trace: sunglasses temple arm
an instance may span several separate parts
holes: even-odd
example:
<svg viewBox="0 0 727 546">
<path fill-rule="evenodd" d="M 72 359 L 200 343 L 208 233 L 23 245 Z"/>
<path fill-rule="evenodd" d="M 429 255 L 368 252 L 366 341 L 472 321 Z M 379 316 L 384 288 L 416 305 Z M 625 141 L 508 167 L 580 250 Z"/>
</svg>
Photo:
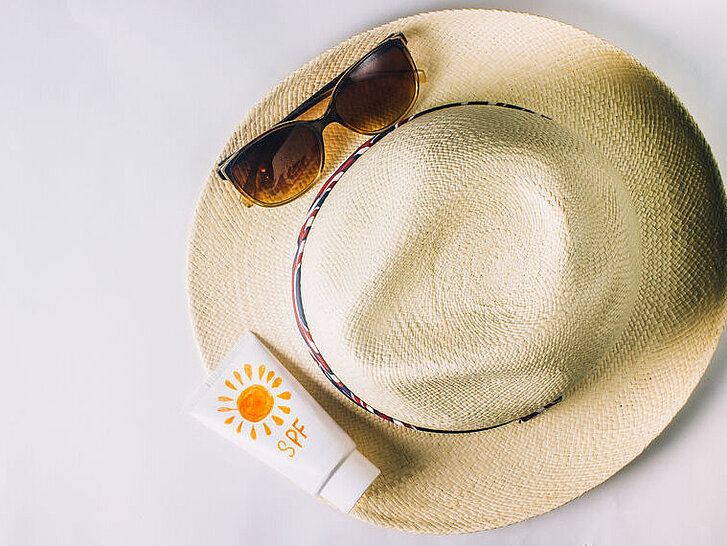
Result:
<svg viewBox="0 0 727 546">
<path fill-rule="evenodd" d="M 293 120 L 327 97 L 333 90 L 345 73 L 345 70 L 328 83 L 296 108 L 279 122 L 281 123 Z"/>
<path fill-rule="evenodd" d="M 309 98 L 295 109 L 278 123 L 281 123 L 293 120 L 308 110 L 316 104 L 328 96 L 333 90 L 345 73 L 344 71 Z M 426 74 L 424 70 L 416 69 L 416 71 L 420 79 L 420 83 L 426 82 Z"/>
<path fill-rule="evenodd" d="M 335 87 L 348 70 L 347 68 L 312 96 L 281 120 L 281 122 L 291 121 L 299 116 L 326 97 Z M 382 44 L 394 38 L 402 40 L 406 45 L 407 41 L 403 33 L 397 32 L 389 35 L 377 45 L 374 49 L 378 48 Z"/>
<path fill-rule="evenodd" d="M 329 95 L 343 75 L 345 73 L 341 73 L 333 80 L 327 84 L 289 114 L 277 124 L 290 121 L 296 118 Z M 235 151 L 218 162 L 216 170 L 217 174 L 223 179 L 227 179 L 221 167 L 231 158 L 239 152 Z"/>
</svg>

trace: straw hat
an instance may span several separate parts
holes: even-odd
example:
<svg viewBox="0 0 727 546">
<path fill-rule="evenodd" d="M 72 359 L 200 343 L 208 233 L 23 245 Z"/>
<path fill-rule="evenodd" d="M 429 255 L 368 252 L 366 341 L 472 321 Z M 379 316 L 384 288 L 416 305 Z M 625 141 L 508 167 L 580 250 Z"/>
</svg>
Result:
<svg viewBox="0 0 727 546">
<path fill-rule="evenodd" d="M 554 509 L 601 483 L 641 453 L 682 407 L 709 363 L 727 315 L 726 204 L 719 172 L 704 137 L 672 92 L 651 72 L 616 47 L 567 25 L 531 15 L 484 10 L 457 10 L 422 14 L 395 21 L 356 36 L 313 59 L 282 82 L 249 113 L 220 154 L 221 158 L 275 123 L 389 33 L 403 31 L 417 65 L 428 74 L 414 111 L 461 101 L 503 102 L 541 114 L 490 104 L 445 107 L 419 116 L 383 137 L 355 161 L 333 186 L 312 223 L 299 272 L 300 300 L 314 344 L 341 381 L 359 398 L 399 422 L 445 431 L 497 428 L 457 434 L 423 432 L 381 418 L 353 404 L 320 372 L 298 330 L 291 298 L 291 272 L 299 233 L 318 190 L 278 209 L 244 208 L 232 186 L 210 173 L 196 212 L 189 256 L 189 288 L 194 325 L 206 366 L 213 370 L 246 329 L 254 332 L 354 439 L 360 451 L 383 471 L 351 513 L 374 524 L 418 532 L 458 533 L 504 526 Z M 327 130 L 327 176 L 367 138 L 336 126 Z M 562 397 L 561 401 L 531 419 L 519 421 Z"/>
</svg>

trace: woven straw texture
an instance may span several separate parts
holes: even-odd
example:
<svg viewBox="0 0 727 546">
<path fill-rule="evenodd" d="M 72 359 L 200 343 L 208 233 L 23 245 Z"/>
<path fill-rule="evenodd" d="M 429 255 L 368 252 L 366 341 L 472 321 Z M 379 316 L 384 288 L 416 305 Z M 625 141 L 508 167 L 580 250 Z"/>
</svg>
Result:
<svg viewBox="0 0 727 546">
<path fill-rule="evenodd" d="M 564 394 L 606 355 L 623 331 L 636 298 L 641 268 L 638 224 L 623 183 L 595 148 L 553 122 L 535 114 L 496 106 L 460 106 L 430 113 L 402 126 L 371 149 L 348 170 L 318 213 L 307 242 L 301 273 L 301 293 L 311 334 L 339 378 L 362 399 L 384 413 L 417 426 L 443 430 L 470 430 L 494 426 L 531 414 Z"/>
<path fill-rule="evenodd" d="M 192 316 L 205 365 L 213 370 L 246 329 L 255 332 L 356 442 L 360 450 L 383 472 L 355 506 L 352 515 L 375 524 L 418 532 L 461 533 L 504 526 L 554 509 L 604 481 L 637 456 L 663 429 L 683 405 L 709 363 L 727 315 L 725 198 L 716 164 L 703 137 L 681 104 L 661 81 L 627 54 L 595 37 L 566 25 L 531 15 L 483 10 L 457 10 L 423 14 L 401 19 L 356 36 L 313 59 L 281 83 L 248 114 L 221 152 L 220 158 L 269 127 L 389 33 L 403 30 L 417 65 L 428 73 L 416 110 L 444 103 L 472 100 L 503 101 L 551 116 L 561 129 L 555 136 L 560 145 L 583 146 L 585 161 L 598 166 L 598 173 L 563 160 L 556 166 L 573 171 L 545 183 L 556 195 L 571 194 L 570 203 L 579 203 L 570 187 L 579 176 L 588 192 L 602 192 L 604 203 L 594 204 L 583 195 L 582 207 L 594 207 L 595 218 L 559 210 L 580 222 L 559 232 L 557 210 L 541 216 L 555 232 L 551 259 L 524 252 L 517 273 L 526 272 L 529 260 L 547 267 L 558 250 L 575 253 L 605 274 L 601 293 L 569 303 L 572 309 L 591 309 L 608 319 L 574 334 L 570 318 L 561 328 L 574 337 L 552 343 L 567 353 L 588 345 L 589 332 L 596 337 L 589 354 L 601 360 L 570 367 L 553 389 L 569 388 L 563 401 L 534 419 L 478 433 L 454 435 L 424 433 L 395 426 L 358 408 L 343 398 L 316 368 L 297 332 L 290 299 L 290 275 L 296 237 L 314 193 L 278 209 L 244 208 L 232 187 L 210 173 L 196 212 L 189 255 L 189 285 Z M 323 240 L 350 211 L 335 210 L 349 199 L 378 204 L 376 179 L 345 190 L 347 182 L 357 181 L 356 171 L 345 174 L 322 208 L 307 249 L 323 263 L 333 247 L 363 236 L 360 219 L 339 226 L 335 241 Z M 336 127 L 326 131 L 328 173 L 365 138 Z M 302 285 L 308 307 L 316 308 L 311 296 L 324 285 L 337 289 L 361 279 L 338 280 L 304 262 Z M 460 411 L 447 418 L 440 410 L 412 416 L 454 426 L 498 417 L 478 413 L 469 396 Z M 596 243 L 583 252 L 563 241 L 564 236 L 589 238 L 599 231 L 613 244 Z M 568 261 L 549 294 L 558 294 L 576 280 Z M 374 397 L 393 384 L 363 377 L 359 385 Z M 496 203 L 514 209 L 503 194 L 474 200 L 492 212 Z M 466 238 L 486 220 L 457 218 Z M 392 169 L 410 168 L 414 159 L 387 155 Z M 531 388 L 507 399 L 531 401 L 546 394 Z M 356 355 L 350 352 L 340 361 L 355 381 Z M 345 350 L 335 331 L 323 343 L 328 350 Z M 330 320 L 314 309 L 313 336 Z M 411 411 L 411 393 L 397 392 L 401 411 Z M 393 133 L 376 146 L 408 146 Z M 422 149 L 417 125 L 409 129 L 412 149 Z M 493 289 L 499 272 L 491 278 L 478 277 L 475 282 Z M 355 332 L 382 339 L 363 322 Z M 395 240 L 383 244 L 384 255 L 396 255 Z M 515 142 L 515 130 L 502 138 L 503 149 Z M 332 311 L 343 312 L 353 304 L 337 300 Z M 351 215 L 381 214 L 356 207 Z M 532 235 L 535 228 L 520 222 L 518 229 Z M 609 315 L 603 303 L 614 298 L 615 308 Z M 634 267 L 633 255 L 640 252 L 640 267 Z M 511 198 L 524 199 L 523 186 Z M 400 346 L 412 357 L 417 348 Z M 341 269 L 355 275 L 354 263 Z M 466 250 L 468 259 L 483 248 Z M 372 162 L 384 159 L 372 149 Z M 365 173 L 370 164 L 351 167 Z M 396 215 L 414 219 L 416 211 Z M 630 234 L 635 221 L 637 244 Z M 497 263 L 483 264 L 496 273 Z M 516 242 L 509 236 L 498 244 Z M 455 243 L 442 241 L 445 250 Z M 503 234 L 491 233 L 490 242 Z"/>
</svg>

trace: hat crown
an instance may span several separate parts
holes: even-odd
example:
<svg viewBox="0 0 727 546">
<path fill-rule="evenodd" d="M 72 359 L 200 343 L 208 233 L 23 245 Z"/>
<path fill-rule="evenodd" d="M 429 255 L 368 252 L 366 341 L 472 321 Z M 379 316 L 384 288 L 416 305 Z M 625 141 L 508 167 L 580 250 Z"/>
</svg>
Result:
<svg viewBox="0 0 727 546">
<path fill-rule="evenodd" d="M 558 398 L 583 378 L 608 353 L 625 326 L 635 299 L 640 273 L 640 249 L 638 224 L 620 177 L 596 149 L 563 126 L 532 113 L 496 106 L 468 105 L 436 111 L 412 120 L 384 138 L 350 167 L 327 198 L 309 235 L 301 270 L 301 294 L 312 337 L 334 372 L 357 396 L 386 414 L 417 426 L 446 430 L 468 430 L 497 425 L 525 416 Z"/>
</svg>

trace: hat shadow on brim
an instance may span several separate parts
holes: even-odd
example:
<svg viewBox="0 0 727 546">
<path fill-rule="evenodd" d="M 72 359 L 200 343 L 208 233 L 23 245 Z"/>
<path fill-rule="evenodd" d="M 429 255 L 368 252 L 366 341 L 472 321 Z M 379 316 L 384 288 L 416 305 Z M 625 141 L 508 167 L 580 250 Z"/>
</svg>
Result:
<svg viewBox="0 0 727 546">
<path fill-rule="evenodd" d="M 714 66 L 707 67 L 701 57 L 689 54 L 685 48 L 675 47 L 675 42 L 667 35 L 603 4 L 594 5 L 566 0 L 506 0 L 497 4 L 499 9 L 531 13 L 563 21 L 592 32 L 614 43 L 649 66 L 665 80 L 688 107 L 712 145 L 712 151 L 720 165 L 727 164 L 727 151 L 723 145 L 727 140 L 727 99 L 720 84 L 727 80 L 727 73 L 714 75 Z M 612 480 L 620 480 L 650 461 L 661 450 L 670 448 L 679 438 L 683 430 L 696 420 L 706 418 L 705 412 L 710 409 L 716 396 L 724 392 L 727 381 L 727 331 L 721 337 L 710 365 L 685 405 L 666 428 L 643 452 L 616 475 Z M 422 4 L 418 11 L 483 7 L 481 2 L 428 1 Z M 386 22 L 386 20 L 372 20 L 365 22 L 373 27 Z M 403 11 L 396 16 L 403 17 L 411 14 Z"/>
</svg>

